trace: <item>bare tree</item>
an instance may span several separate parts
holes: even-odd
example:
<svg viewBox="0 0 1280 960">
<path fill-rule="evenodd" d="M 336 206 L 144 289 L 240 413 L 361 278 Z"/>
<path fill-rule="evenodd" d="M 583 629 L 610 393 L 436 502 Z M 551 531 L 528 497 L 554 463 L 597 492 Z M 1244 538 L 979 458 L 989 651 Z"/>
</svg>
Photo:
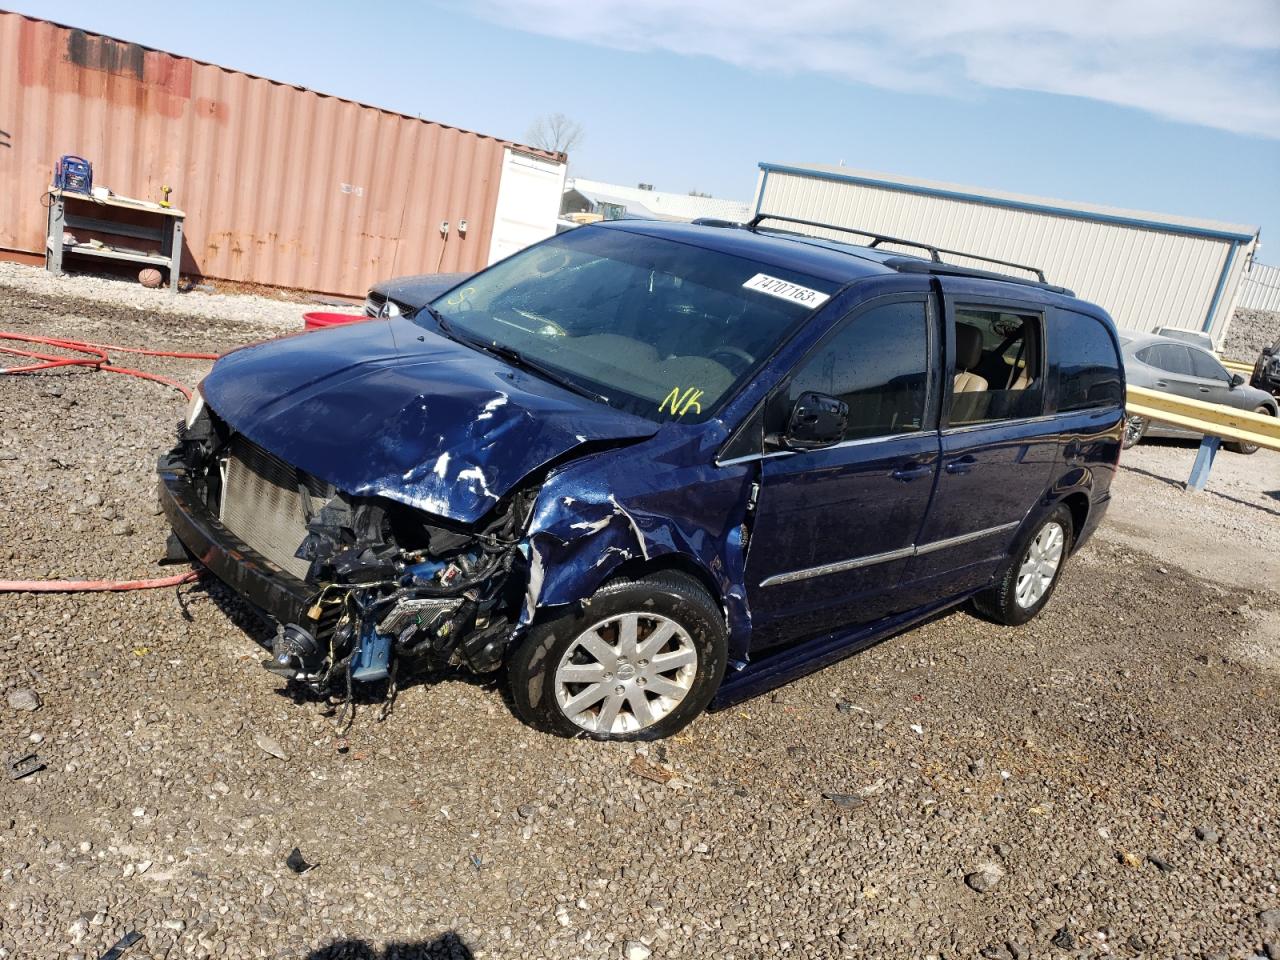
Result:
<svg viewBox="0 0 1280 960">
<path fill-rule="evenodd" d="M 531 145 L 552 152 L 567 153 L 582 142 L 583 130 L 580 124 L 572 120 L 563 113 L 557 112 L 539 117 L 531 125 L 526 134 L 526 140 Z"/>
</svg>

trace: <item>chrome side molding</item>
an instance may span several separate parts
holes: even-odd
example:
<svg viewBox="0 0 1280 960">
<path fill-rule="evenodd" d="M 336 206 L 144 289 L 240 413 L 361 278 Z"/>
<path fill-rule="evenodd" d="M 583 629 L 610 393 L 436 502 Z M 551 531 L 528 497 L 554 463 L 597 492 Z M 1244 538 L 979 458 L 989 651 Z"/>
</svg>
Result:
<svg viewBox="0 0 1280 960">
<path fill-rule="evenodd" d="M 1013 521 L 1000 525 L 920 545 L 914 545 L 894 550 L 773 575 L 762 581 L 758 586 L 763 587 L 798 581 L 930 553 L 971 542 L 1011 530 L 1019 526 L 1022 521 Z"/>
</svg>

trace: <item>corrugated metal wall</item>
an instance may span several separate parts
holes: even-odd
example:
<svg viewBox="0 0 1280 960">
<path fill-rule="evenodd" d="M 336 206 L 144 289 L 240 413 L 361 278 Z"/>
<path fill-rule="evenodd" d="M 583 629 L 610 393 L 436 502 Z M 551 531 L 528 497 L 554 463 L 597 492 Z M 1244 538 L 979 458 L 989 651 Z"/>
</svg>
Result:
<svg viewBox="0 0 1280 960">
<path fill-rule="evenodd" d="M 1043 268 L 1049 282 L 1072 288 L 1078 295 L 1107 309 L 1121 328 L 1149 331 L 1161 326 L 1210 331 L 1217 343 L 1225 337 L 1238 285 L 1251 243 L 1239 246 L 1228 240 L 1136 227 L 836 180 L 830 176 L 809 176 L 766 168 L 760 178 L 757 198 L 759 211 L 848 226 Z M 974 260 L 965 265 L 998 269 Z M 850 240 L 849 236 L 827 231 L 832 238 Z M 965 264 L 963 258 L 947 257 L 950 262 Z M 920 250 L 903 248 L 904 252 L 921 255 Z"/>
<path fill-rule="evenodd" d="M 1264 264 L 1254 261 L 1242 281 L 1237 307 L 1280 312 L 1280 267 Z"/>
<path fill-rule="evenodd" d="M 77 153 L 93 162 L 95 182 L 123 195 L 159 201 L 163 184 L 173 187 L 172 203 L 186 212 L 184 272 L 361 297 L 371 283 L 394 275 L 479 269 L 487 263 L 504 151 L 509 142 L 405 116 L 12 13 L 0 12 L 0 233 L 0 250 L 43 254 L 46 216 L 41 200 L 58 156 Z M 446 241 L 439 232 L 440 221 L 470 221 L 465 238 L 452 228 Z"/>
</svg>

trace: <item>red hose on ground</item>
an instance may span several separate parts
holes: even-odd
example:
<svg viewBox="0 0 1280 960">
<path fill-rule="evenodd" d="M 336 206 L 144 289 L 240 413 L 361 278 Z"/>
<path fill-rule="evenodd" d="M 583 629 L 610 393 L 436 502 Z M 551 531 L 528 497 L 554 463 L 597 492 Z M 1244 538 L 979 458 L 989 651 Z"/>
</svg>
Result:
<svg viewBox="0 0 1280 960">
<path fill-rule="evenodd" d="M 0 580 L 0 593 L 9 592 L 28 592 L 39 593 L 127 591 L 177 586 L 197 579 L 200 575 L 198 571 L 189 571 L 178 575 L 162 578 L 119 581 L 59 580 Z"/>
<path fill-rule="evenodd" d="M 111 365 L 108 350 L 139 355 L 191 359 L 217 360 L 217 354 L 161 351 L 107 344 L 98 344 L 61 338 L 43 337 L 0 331 L 0 341 L 13 341 L 43 345 L 84 355 L 70 357 L 0 345 L 0 353 L 40 361 L 13 368 L 0 368 L 0 373 L 19 374 L 71 366 L 83 366 L 94 370 L 131 376 L 171 386 L 190 399 L 191 391 L 181 383 L 165 377 L 139 370 Z M 165 578 L 125 580 L 0 580 L 0 592 L 34 592 L 38 593 L 73 592 L 123 591 L 170 587 L 198 579 L 199 571 L 189 571 Z"/>
</svg>

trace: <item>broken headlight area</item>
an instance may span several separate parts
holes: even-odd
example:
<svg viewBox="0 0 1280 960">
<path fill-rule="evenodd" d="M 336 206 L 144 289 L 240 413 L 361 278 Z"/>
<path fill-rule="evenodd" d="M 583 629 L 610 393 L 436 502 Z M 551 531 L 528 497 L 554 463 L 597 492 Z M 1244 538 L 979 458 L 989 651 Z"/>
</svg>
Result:
<svg viewBox="0 0 1280 960">
<path fill-rule="evenodd" d="M 480 530 L 464 531 L 441 526 L 401 505 L 334 494 L 311 519 L 297 554 L 310 562 L 306 580 L 322 585 L 305 623 L 281 625 L 273 646 L 272 670 L 326 692 L 350 682 L 386 679 L 396 662 L 408 661 L 427 670 L 459 665 L 482 674 L 500 667 L 522 603 L 524 577 L 511 575 L 525 564 L 518 542 L 532 497 L 519 494 L 497 518 Z"/>
<path fill-rule="evenodd" d="M 523 603 L 526 561 L 520 544 L 536 492 L 529 489 L 512 494 L 475 527 L 457 525 L 384 498 L 351 496 L 285 463 L 228 428 L 205 408 L 190 426 L 180 426 L 180 444 L 168 457 L 178 462 L 197 497 L 229 532 L 283 573 L 316 588 L 305 614 L 288 618 L 268 609 L 279 625 L 266 667 L 321 694 L 349 695 L 353 683 L 394 678 L 398 665 L 433 670 L 459 666 L 483 674 L 501 666 Z"/>
</svg>

